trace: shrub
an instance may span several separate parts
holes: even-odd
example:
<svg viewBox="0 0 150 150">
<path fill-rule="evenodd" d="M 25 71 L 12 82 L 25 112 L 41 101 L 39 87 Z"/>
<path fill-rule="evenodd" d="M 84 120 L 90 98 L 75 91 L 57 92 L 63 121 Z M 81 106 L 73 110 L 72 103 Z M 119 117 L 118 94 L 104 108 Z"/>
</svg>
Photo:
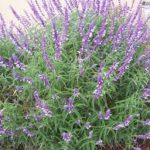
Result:
<svg viewBox="0 0 150 150">
<path fill-rule="evenodd" d="M 47 2 L 43 0 L 41 7 L 37 0 L 28 2 L 32 11 L 32 15 L 25 12 L 25 16 L 19 16 L 15 10 L 11 7 L 13 13 L 19 21 L 19 26 L 12 23 L 10 27 L 6 27 L 3 17 L 1 15 L 1 33 L 0 54 L 1 88 L 5 90 L 0 93 L 1 98 L 0 125 L 1 140 L 4 145 L 13 146 L 14 148 L 29 149 L 39 149 L 43 150 L 52 149 L 86 149 L 93 150 L 97 148 L 101 148 L 106 145 L 119 144 L 125 145 L 126 148 L 133 148 L 136 144 L 137 139 L 145 140 L 150 138 L 149 129 L 150 120 L 148 119 L 150 114 L 148 105 L 150 93 L 149 85 L 150 81 L 150 58 L 150 52 L 147 45 L 149 41 L 149 30 L 146 26 L 146 21 L 143 21 L 141 11 L 140 4 L 135 12 L 131 11 L 128 6 L 119 4 L 119 8 L 116 10 L 112 0 L 102 1 L 68 0 L 64 6 L 57 0 Z M 6 98 L 4 93 L 8 93 Z"/>
</svg>

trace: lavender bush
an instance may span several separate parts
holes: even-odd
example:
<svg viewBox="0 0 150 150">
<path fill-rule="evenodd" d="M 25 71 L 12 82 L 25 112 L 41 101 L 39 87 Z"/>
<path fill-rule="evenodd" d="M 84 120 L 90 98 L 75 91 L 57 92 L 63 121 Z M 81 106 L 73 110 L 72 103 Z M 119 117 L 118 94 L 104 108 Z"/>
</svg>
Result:
<svg viewBox="0 0 150 150">
<path fill-rule="evenodd" d="M 33 1 L 27 1 L 32 11 L 31 14 L 24 10 L 24 16 L 19 15 L 14 8 L 10 7 L 11 11 L 17 19 L 18 23 L 11 22 L 10 26 L 7 26 L 2 15 L 0 15 L 0 83 L 0 96 L 1 100 L 0 105 L 0 142 L 8 149 L 11 145 L 15 148 L 28 149 L 53 150 L 57 149 L 88 150 L 103 149 L 106 145 L 123 144 L 127 148 L 137 148 L 136 140 L 145 140 L 150 138 L 149 134 L 150 126 L 149 120 L 150 114 L 148 105 L 150 98 L 150 70 L 149 29 L 146 25 L 147 20 L 143 21 L 140 3 L 135 11 L 134 11 L 125 4 L 121 4 L 119 0 L 119 8 L 115 7 L 113 0 L 66 0 L 63 6 L 59 0 L 48 1 L 42 0 L 39 4 L 38 0 Z"/>
</svg>

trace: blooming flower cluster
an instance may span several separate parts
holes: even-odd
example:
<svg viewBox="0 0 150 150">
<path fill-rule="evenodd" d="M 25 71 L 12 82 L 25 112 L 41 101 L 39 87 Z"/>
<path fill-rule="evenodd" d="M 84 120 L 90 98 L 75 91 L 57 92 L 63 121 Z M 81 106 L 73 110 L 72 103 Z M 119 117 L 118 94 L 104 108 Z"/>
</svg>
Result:
<svg viewBox="0 0 150 150">
<path fill-rule="evenodd" d="M 102 119 L 106 120 L 109 120 L 112 114 L 111 115 L 111 111 L 112 110 L 108 109 L 105 114 L 105 115 L 101 112 L 98 113 L 98 116 L 99 120 L 104 120 Z"/>
<path fill-rule="evenodd" d="M 117 130 L 116 131 L 126 127 L 129 126 L 129 125 L 133 119 L 133 116 L 129 115 L 128 118 L 114 127 L 113 126 L 113 130 Z"/>
<path fill-rule="evenodd" d="M 43 115 L 44 117 L 44 115 L 50 117 L 52 117 L 53 114 L 49 107 L 47 103 L 41 100 L 37 91 L 34 91 L 33 95 L 35 100 L 35 104 L 36 108 L 40 110 Z"/>
</svg>

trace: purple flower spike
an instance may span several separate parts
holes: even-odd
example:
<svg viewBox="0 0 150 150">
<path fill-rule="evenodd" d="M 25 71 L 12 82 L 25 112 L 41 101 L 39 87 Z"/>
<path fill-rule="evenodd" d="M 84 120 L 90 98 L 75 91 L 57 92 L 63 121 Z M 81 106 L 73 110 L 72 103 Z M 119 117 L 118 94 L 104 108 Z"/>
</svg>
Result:
<svg viewBox="0 0 150 150">
<path fill-rule="evenodd" d="M 6 134 L 6 130 L 3 126 L 3 110 L 4 109 L 0 110 L 0 135 L 5 135 Z"/>
<path fill-rule="evenodd" d="M 24 128 L 23 131 L 28 137 L 33 137 L 35 134 L 30 131 L 26 128 Z"/>
<path fill-rule="evenodd" d="M 114 62 L 111 67 L 110 66 L 108 73 L 107 71 L 106 78 L 108 78 L 109 79 L 112 75 L 113 73 L 117 68 L 119 64 L 118 62 Z"/>
<path fill-rule="evenodd" d="M 82 45 L 80 49 L 80 54 L 79 52 L 80 56 L 78 57 L 82 58 L 82 54 L 83 56 L 84 52 L 87 52 L 88 48 L 88 44 L 90 39 L 93 35 L 94 29 L 95 31 L 95 26 L 94 22 L 90 22 L 92 23 L 89 25 L 89 28 L 87 32 L 84 36 L 82 40 Z"/>
<path fill-rule="evenodd" d="M 25 77 L 24 80 L 26 82 L 29 84 L 32 84 L 33 82 L 34 81 L 30 78 Z"/>
<path fill-rule="evenodd" d="M 98 99 L 102 94 L 103 82 L 103 78 L 101 74 L 99 72 L 97 79 L 97 85 L 95 91 L 93 92 L 95 99 Z"/>
<path fill-rule="evenodd" d="M 0 66 L 5 67 L 6 65 L 6 64 L 3 57 L 1 55 L 0 58 Z"/>
<path fill-rule="evenodd" d="M 72 97 L 70 97 L 69 100 L 68 105 L 68 109 L 69 113 L 72 113 L 74 108 L 74 103 L 73 105 L 74 101 Z"/>
<path fill-rule="evenodd" d="M 47 52 L 47 47 L 46 42 L 47 44 L 46 39 L 46 37 L 43 37 L 42 40 L 42 45 L 41 43 L 42 49 L 41 47 L 42 51 L 43 59 L 44 60 L 46 65 L 51 72 L 54 68 L 53 64 L 52 64 Z"/>
<path fill-rule="evenodd" d="M 44 82 L 44 86 L 49 87 L 49 81 L 46 75 L 42 74 L 40 76 L 39 74 L 39 79 L 43 81 Z"/>
<path fill-rule="evenodd" d="M 20 93 L 24 92 L 23 91 L 23 87 L 16 86 L 16 90 Z"/>
<path fill-rule="evenodd" d="M 87 130 L 91 128 L 92 127 L 90 123 L 91 122 L 86 122 L 85 125 L 85 127 Z"/>
<path fill-rule="evenodd" d="M 64 25 L 63 29 L 64 27 L 61 40 L 61 43 L 64 43 L 67 39 L 68 38 L 67 35 L 69 28 L 69 16 L 67 8 L 65 8 L 64 19 L 64 23 L 63 27 Z"/>
<path fill-rule="evenodd" d="M 129 126 L 129 125 L 133 119 L 133 116 L 131 115 L 129 115 L 128 118 L 114 127 L 113 126 L 113 130 L 117 130 L 116 131 L 122 128 L 124 128 L 128 126 Z"/>
<path fill-rule="evenodd" d="M 132 150 L 142 150 L 139 146 L 138 147 L 134 147 L 134 149 Z"/>
<path fill-rule="evenodd" d="M 14 54 L 12 55 L 12 59 L 13 61 L 15 66 L 20 69 L 23 70 L 27 69 L 26 68 L 26 66 L 22 63 L 20 61 L 16 55 Z"/>
<path fill-rule="evenodd" d="M 40 100 L 39 93 L 36 91 L 34 91 L 33 95 L 36 102 L 40 102 L 41 98 Z"/>
<path fill-rule="evenodd" d="M 103 114 L 102 112 L 99 112 L 98 115 L 99 120 L 103 120 L 104 119 Z"/>
<path fill-rule="evenodd" d="M 79 89 L 75 88 L 73 94 L 73 96 L 78 97 L 80 94 Z"/>
<path fill-rule="evenodd" d="M 81 124 L 81 120 L 79 118 L 76 122 L 76 123 L 79 127 Z"/>
<path fill-rule="evenodd" d="M 111 112 L 111 111 L 112 110 L 108 109 L 105 114 L 105 115 L 101 112 L 99 112 L 98 116 L 99 120 L 104 120 L 102 119 L 106 120 L 109 120 L 111 115 L 112 115 Z"/>
<path fill-rule="evenodd" d="M 140 139 L 145 140 L 150 139 L 150 132 L 146 132 L 146 133 L 139 135 L 137 135 L 137 138 Z"/>
<path fill-rule="evenodd" d="M 109 120 L 111 115 L 112 115 L 111 112 L 111 111 L 112 110 L 108 109 L 105 114 L 104 118 L 105 120 Z"/>
<path fill-rule="evenodd" d="M 41 100 L 37 91 L 34 91 L 33 96 L 34 96 L 36 108 L 40 110 L 44 117 L 45 114 L 45 116 L 52 117 L 53 114 L 49 107 L 47 103 Z"/>
<path fill-rule="evenodd" d="M 150 119 L 147 119 L 147 120 L 143 122 L 143 126 L 150 126 Z"/>
<path fill-rule="evenodd" d="M 61 58 L 62 51 L 61 50 L 61 45 L 60 36 L 56 28 L 56 25 L 54 21 L 52 21 L 53 35 L 54 42 L 55 48 L 55 59 L 59 61 Z"/>
<path fill-rule="evenodd" d="M 20 81 L 20 82 L 24 81 L 24 78 L 18 74 L 13 72 L 13 75 L 14 79 Z"/>
<path fill-rule="evenodd" d="M 72 135 L 69 131 L 69 133 L 65 132 L 63 132 L 62 135 L 63 140 L 67 143 L 69 143 L 71 141 Z"/>
<path fill-rule="evenodd" d="M 144 99 L 148 99 L 150 96 L 150 88 L 146 88 L 144 91 L 143 96 Z"/>
<path fill-rule="evenodd" d="M 14 67 L 12 58 L 9 58 L 7 64 L 6 64 L 9 69 L 12 69 Z"/>
<path fill-rule="evenodd" d="M 124 126 L 127 127 L 133 119 L 133 117 L 134 116 L 130 115 L 128 117 L 124 122 Z"/>
</svg>

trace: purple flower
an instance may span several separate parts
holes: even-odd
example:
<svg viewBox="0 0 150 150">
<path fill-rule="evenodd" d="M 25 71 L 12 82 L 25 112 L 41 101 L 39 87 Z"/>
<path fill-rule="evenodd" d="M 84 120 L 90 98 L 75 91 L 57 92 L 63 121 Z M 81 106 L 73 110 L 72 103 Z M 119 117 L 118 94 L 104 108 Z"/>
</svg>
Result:
<svg viewBox="0 0 150 150">
<path fill-rule="evenodd" d="M 5 21 L 1 13 L 0 14 L 0 28 L 1 26 L 0 31 L 0 38 L 3 38 L 7 36 L 7 29 Z"/>
<path fill-rule="evenodd" d="M 91 122 L 86 122 L 85 125 L 85 127 L 87 130 L 91 128 L 92 127 L 90 123 Z"/>
<path fill-rule="evenodd" d="M 93 92 L 95 100 L 96 99 L 97 99 L 102 95 L 103 81 L 104 83 L 102 75 L 99 73 L 97 77 L 97 83 L 95 91 Z"/>
<path fill-rule="evenodd" d="M 23 91 L 23 87 L 16 86 L 16 90 L 20 93 L 24 92 Z"/>
<path fill-rule="evenodd" d="M 33 13 L 36 18 L 37 21 L 41 23 L 40 24 L 44 27 L 45 27 L 45 21 L 42 19 L 45 17 L 42 17 L 38 10 L 39 10 L 33 2 L 34 1 L 30 1 L 30 3 L 28 0 L 28 3 Z"/>
<path fill-rule="evenodd" d="M 87 32 L 87 34 L 86 32 L 82 40 L 82 45 L 79 52 L 79 57 L 82 58 L 82 54 L 83 56 L 84 52 L 87 52 L 88 48 L 88 44 L 90 39 L 92 36 L 95 29 L 95 25 L 94 22 L 91 22 L 89 26 L 89 28 Z"/>
<path fill-rule="evenodd" d="M 61 39 L 61 43 L 64 43 L 67 39 L 67 35 L 69 28 L 69 16 L 67 8 L 65 8 L 64 19 L 63 31 Z"/>
<path fill-rule="evenodd" d="M 6 134 L 6 130 L 3 126 L 3 110 L 4 112 L 3 108 L 1 111 L 0 109 L 0 135 L 5 135 Z"/>
<path fill-rule="evenodd" d="M 119 63 L 118 62 L 114 62 L 111 67 L 110 66 L 108 73 L 107 71 L 106 78 L 110 79 L 109 78 L 112 76 L 113 72 L 117 69 Z"/>
<path fill-rule="evenodd" d="M 45 61 L 46 65 L 50 71 L 54 69 L 54 67 L 52 63 L 51 62 L 51 61 L 48 56 L 46 42 L 46 37 L 43 36 L 42 41 L 42 49 L 41 47 L 42 51 L 43 59 Z"/>
<path fill-rule="evenodd" d="M 150 88 L 146 88 L 144 91 L 143 96 L 144 99 L 148 99 L 150 96 Z"/>
<path fill-rule="evenodd" d="M 62 135 L 63 140 L 67 143 L 71 141 L 72 135 L 69 131 L 69 133 L 67 132 L 63 132 Z"/>
<path fill-rule="evenodd" d="M 64 100 L 64 111 L 67 111 L 68 107 L 66 100 L 65 98 Z"/>
<path fill-rule="evenodd" d="M 81 124 L 81 120 L 79 118 L 76 122 L 76 123 L 79 127 Z"/>
<path fill-rule="evenodd" d="M 6 67 L 6 63 L 3 57 L 1 55 L 0 58 L 0 66 L 5 67 Z"/>
<path fill-rule="evenodd" d="M 54 0 L 52 1 L 54 5 L 59 13 L 63 14 L 63 11 L 62 6 L 59 0 Z"/>
<path fill-rule="evenodd" d="M 49 107 L 47 103 L 41 100 L 37 91 L 34 91 L 33 96 L 34 96 L 36 108 L 40 110 L 43 115 L 50 117 L 52 117 L 53 114 Z"/>
<path fill-rule="evenodd" d="M 12 55 L 12 59 L 13 61 L 15 66 L 20 69 L 23 70 L 27 69 L 26 68 L 26 66 L 22 63 L 20 61 L 16 55 L 14 54 Z"/>
<path fill-rule="evenodd" d="M 103 120 L 104 118 L 103 113 L 101 112 L 99 112 L 98 115 L 99 120 Z"/>
<path fill-rule="evenodd" d="M 61 49 L 61 45 L 60 36 L 56 28 L 56 25 L 53 19 L 52 23 L 53 35 L 53 36 L 55 48 L 55 58 L 56 60 L 60 60 L 61 58 L 62 53 Z"/>
<path fill-rule="evenodd" d="M 149 126 L 150 124 L 150 119 L 147 119 L 147 120 L 143 122 L 143 126 Z"/>
<path fill-rule="evenodd" d="M 49 81 L 46 75 L 42 74 L 39 75 L 40 81 L 41 79 L 44 83 L 44 86 L 49 87 Z"/>
<path fill-rule="evenodd" d="M 6 66 L 10 69 L 12 69 L 14 66 L 12 58 L 9 58 L 7 64 L 6 62 Z"/>
<path fill-rule="evenodd" d="M 130 114 L 126 120 L 125 118 L 125 120 L 114 127 L 113 126 L 113 130 L 117 130 L 116 131 L 122 128 L 124 128 L 128 126 L 129 126 L 129 125 L 133 119 L 133 116 L 131 115 Z"/>
<path fill-rule="evenodd" d="M 150 132 L 146 132 L 146 133 L 139 135 L 137 135 L 137 138 L 140 139 L 145 140 L 150 139 Z"/>
<path fill-rule="evenodd" d="M 16 73 L 13 72 L 13 76 L 15 80 L 17 80 L 21 82 L 24 81 L 24 78 L 20 75 Z"/>
<path fill-rule="evenodd" d="M 96 145 L 98 146 L 102 146 L 103 144 L 103 142 L 100 138 L 97 142 L 96 140 Z"/>
<path fill-rule="evenodd" d="M 35 134 L 27 129 L 28 128 L 24 128 L 23 131 L 28 137 L 33 137 Z"/>
<path fill-rule="evenodd" d="M 112 110 L 108 109 L 105 114 L 104 117 L 105 120 L 109 120 L 111 115 L 112 115 L 111 112 L 111 111 Z"/>
<path fill-rule="evenodd" d="M 138 147 L 134 147 L 134 149 L 132 150 L 142 150 L 139 146 Z"/>
<path fill-rule="evenodd" d="M 125 73 L 126 71 L 129 67 L 129 65 L 133 58 L 135 52 L 133 49 L 126 57 L 124 60 L 123 64 L 118 68 L 118 73 L 115 78 L 115 81 L 119 80 Z"/>
<path fill-rule="evenodd" d="M 23 80 L 29 84 L 32 84 L 33 82 L 34 81 L 30 78 L 25 77 Z"/>
<path fill-rule="evenodd" d="M 69 100 L 68 105 L 68 109 L 69 113 L 72 113 L 74 108 L 74 103 L 73 105 L 74 101 L 72 97 L 70 97 Z"/>
<path fill-rule="evenodd" d="M 111 110 L 109 108 L 104 115 L 102 112 L 99 112 L 98 114 L 98 118 L 101 120 L 105 119 L 103 120 L 109 120 L 111 115 L 112 115 L 111 112 Z"/>
<path fill-rule="evenodd" d="M 73 96 L 78 97 L 80 94 L 79 89 L 75 88 L 73 94 Z"/>
</svg>

